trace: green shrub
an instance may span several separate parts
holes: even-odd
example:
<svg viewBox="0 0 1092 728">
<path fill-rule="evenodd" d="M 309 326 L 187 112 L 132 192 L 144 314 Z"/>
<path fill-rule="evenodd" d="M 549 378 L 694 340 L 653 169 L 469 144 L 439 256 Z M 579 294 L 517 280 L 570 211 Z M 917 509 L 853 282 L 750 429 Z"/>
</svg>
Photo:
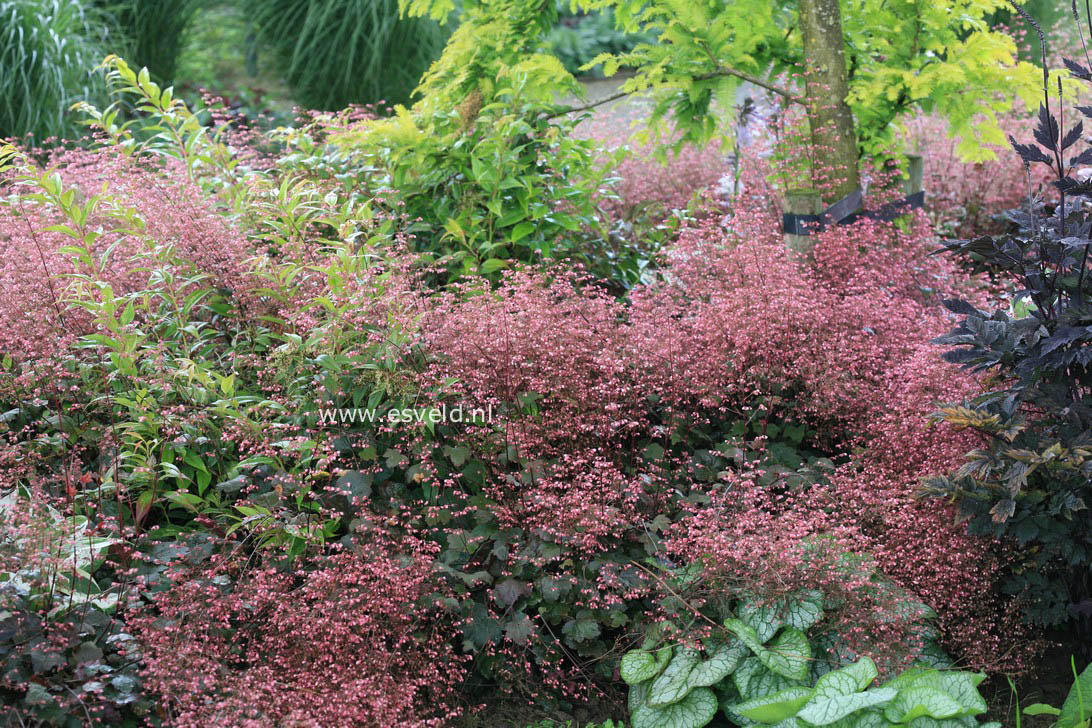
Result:
<svg viewBox="0 0 1092 728">
<path fill-rule="evenodd" d="M 538 262 L 554 259 L 575 259 L 597 270 L 610 266 L 617 277 L 638 278 L 641 264 L 633 258 L 610 263 L 593 252 L 594 241 L 603 241 L 608 235 L 595 201 L 609 195 L 609 166 L 601 162 L 594 142 L 573 137 L 573 119 L 549 119 L 534 97 L 551 68 L 525 69 L 497 79 L 494 102 L 482 105 L 480 95 L 459 109 L 403 111 L 389 120 L 369 121 L 337 140 L 344 148 L 363 157 L 362 164 L 382 174 L 373 182 L 389 190 L 389 200 L 412 221 L 416 248 L 431 255 L 455 277 L 473 273 L 494 276 L 515 261 Z"/>
</svg>

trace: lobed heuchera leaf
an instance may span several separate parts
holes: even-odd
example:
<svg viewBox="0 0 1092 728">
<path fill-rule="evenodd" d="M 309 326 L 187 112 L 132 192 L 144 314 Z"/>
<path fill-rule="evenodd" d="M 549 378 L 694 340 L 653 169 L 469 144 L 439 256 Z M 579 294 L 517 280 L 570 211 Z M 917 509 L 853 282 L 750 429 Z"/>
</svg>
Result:
<svg viewBox="0 0 1092 728">
<path fill-rule="evenodd" d="M 700 661 L 700 653 L 694 648 L 677 648 L 673 657 L 664 670 L 651 684 L 648 699 L 648 705 L 655 707 L 670 705 L 683 699 L 694 686 L 689 681 L 689 677 L 692 670 Z"/>
<path fill-rule="evenodd" d="M 814 690 L 804 687 L 791 687 L 773 694 L 751 699 L 730 707 L 733 712 L 753 721 L 769 724 L 779 723 L 795 716 L 800 710 L 813 696 Z"/>
<path fill-rule="evenodd" d="M 879 688 L 871 690 L 844 695 L 838 695 L 817 697 L 810 701 L 799 711 L 798 717 L 812 725 L 821 726 L 829 725 L 859 711 L 869 708 L 886 704 L 897 696 L 898 692 L 891 688 Z"/>
<path fill-rule="evenodd" d="M 673 651 L 671 645 L 654 651 L 642 650 L 634 650 L 627 653 L 622 657 L 620 665 L 620 675 L 623 681 L 630 685 L 635 685 L 653 679 L 662 672 L 671 658 Z"/>
<path fill-rule="evenodd" d="M 913 685 L 898 691 L 894 699 L 885 707 L 884 716 L 893 723 L 907 723 L 921 717 L 929 717 L 938 719 L 951 718 L 963 714 L 964 709 L 956 700 L 937 688 Z"/>
<path fill-rule="evenodd" d="M 690 691 L 683 699 L 669 705 L 657 706 L 646 704 L 641 705 L 631 712 L 632 728 L 700 728 L 708 724 L 715 716 L 718 705 L 717 699 L 713 691 L 705 687 L 699 687 Z"/>
</svg>

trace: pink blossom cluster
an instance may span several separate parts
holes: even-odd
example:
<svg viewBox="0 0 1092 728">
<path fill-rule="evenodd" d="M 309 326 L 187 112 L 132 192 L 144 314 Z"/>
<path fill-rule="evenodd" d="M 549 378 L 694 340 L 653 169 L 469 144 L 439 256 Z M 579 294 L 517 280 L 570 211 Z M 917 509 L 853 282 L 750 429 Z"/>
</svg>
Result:
<svg viewBox="0 0 1092 728">
<path fill-rule="evenodd" d="M 378 530 L 361 535 L 362 546 L 331 553 L 313 563 L 301 563 L 286 571 L 270 564 L 250 566 L 243 551 L 223 553 L 212 566 L 174 574 L 174 585 L 155 599 L 154 608 L 130 619 L 141 635 L 148 686 L 164 698 L 163 713 L 179 728 L 215 725 L 254 728 L 276 724 L 313 727 L 394 725 L 424 728 L 448 726 L 459 714 L 452 694 L 465 676 L 461 658 L 453 652 L 448 637 L 457 627 L 439 602 L 443 592 L 433 569 L 434 547 L 408 536 L 393 537 Z"/>
<path fill-rule="evenodd" d="M 498 526 L 557 549 L 546 554 L 514 552 L 502 544 L 488 555 L 500 589 L 487 616 L 499 619 L 528 588 L 517 572 L 521 558 L 563 585 L 575 583 L 574 565 L 644 542 L 667 564 L 701 563 L 708 589 L 773 597 L 800 588 L 819 589 L 836 609 L 835 628 L 852 649 L 895 664 L 908 658 L 921 642 L 892 592 L 877 587 L 871 575 L 879 571 L 936 611 L 944 645 L 971 666 L 1018 670 L 1029 655 L 1012 599 L 999 596 L 994 583 L 1006 559 L 1001 545 L 968 536 L 948 504 L 918 499 L 920 478 L 951 469 L 973 444 L 965 434 L 928 424 L 934 405 L 972 395 L 980 384 L 942 361 L 931 340 L 951 327 L 939 299 L 958 296 L 985 303 L 988 289 L 936 255 L 930 219 L 981 229 L 986 212 L 1022 195 L 1011 164 L 972 170 L 926 155 L 931 209 L 891 223 L 864 221 L 819 233 L 806 256 L 785 248 L 769 163 L 755 152 L 743 159 L 743 193 L 723 217 L 708 210 L 681 230 L 658 277 L 618 300 L 581 273 L 532 268 L 509 272 L 497 288 L 475 281 L 437 294 L 422 287 L 407 263 L 377 262 L 338 288 L 323 271 L 331 255 L 312 226 L 260 251 L 250 240 L 272 230 L 271 220 L 234 221 L 169 162 L 156 169 L 107 152 L 70 151 L 53 160 L 66 183 L 87 197 L 108 186 L 111 200 L 89 224 L 103 230 L 94 252 L 114 246 L 103 277 L 120 293 L 152 289 L 148 246 L 171 244 L 180 276 L 200 275 L 239 303 L 244 327 L 275 308 L 269 328 L 305 343 L 230 352 L 231 373 L 282 411 L 346 403 L 381 377 L 390 391 L 420 389 L 503 414 L 503 426 L 468 426 L 459 444 L 485 463 L 485 485 L 453 515 L 412 500 L 406 507 L 421 510 L 395 536 L 374 530 L 361 536 L 362 550 L 334 546 L 287 569 L 242 547 L 173 574 L 174 584 L 130 619 L 144 650 L 145 677 L 173 725 L 192 726 L 323 725 L 447 726 L 458 715 L 456 690 L 467 673 L 453 645 L 462 625 L 439 605 L 447 593 L 435 568 L 438 544 L 466 535 L 446 524 L 486 503 Z M 73 266 L 51 210 L 14 199 L 0 208 L 0 351 L 44 369 L 92 325 L 63 299 Z M 307 477 L 365 464 L 343 461 L 334 434 L 267 411 L 269 423 L 224 419 L 202 404 L 167 396 L 181 379 L 152 346 L 130 383 L 171 401 L 156 410 L 164 443 L 188 432 L 215 432 L 216 446 L 237 460 L 255 456 L 289 462 L 311 458 Z M 841 456 L 826 482 L 801 490 L 761 485 L 762 467 L 741 466 L 700 484 L 690 470 L 690 437 L 755 416 L 808 424 L 814 449 Z M 621 163 L 620 215 L 647 201 L 680 208 L 727 171 L 721 150 L 686 148 L 665 167 L 639 154 Z M 608 611 L 657 591 L 648 579 L 629 579 L 603 558 L 604 565 L 572 599 L 574 609 Z M 507 622 L 508 637 L 488 649 L 507 660 L 496 672 L 502 679 L 544 670 L 531 645 L 549 625 Z M 408 433 L 402 467 L 419 466 L 419 482 L 458 493 L 468 490 L 459 471 L 445 476 L 421 433 Z M 25 455 L 24 433 L 10 433 L 0 457 L 7 478 L 33 479 L 54 465 Z M 69 416 L 90 406 L 59 365 L 56 378 L 30 395 L 63 403 Z M 541 684 L 575 694 L 580 678 L 555 650 L 556 669 L 536 675 Z M 75 450 L 63 467 L 67 498 L 74 500 L 81 464 L 97 454 Z M 317 357 L 324 351 L 350 361 L 345 378 L 327 377 Z M 275 267 L 288 260 L 307 264 L 278 280 Z M 14 399 L 28 394 L 5 379 L 3 395 Z M 405 366 L 386 371 L 374 351 Z M 278 489 L 301 487 L 295 476 L 284 475 Z M 132 210 L 137 224 L 118 225 L 122 210 Z M 116 433 L 105 433 L 102 451 L 117 447 Z M 701 505 L 677 506 L 685 494 Z"/>
<path fill-rule="evenodd" d="M 611 217 L 628 220 L 646 214 L 654 219 L 661 218 L 677 209 L 684 209 L 703 191 L 716 186 L 731 170 L 727 150 L 716 144 L 703 145 L 685 144 L 663 156 L 655 154 L 658 144 L 644 141 L 624 117 L 620 118 L 608 114 L 594 117 L 577 127 L 577 134 L 598 141 L 607 156 L 621 154 L 620 158 L 612 164 L 612 177 L 616 178 L 611 190 L 615 197 L 602 200 L 601 207 Z"/>
</svg>

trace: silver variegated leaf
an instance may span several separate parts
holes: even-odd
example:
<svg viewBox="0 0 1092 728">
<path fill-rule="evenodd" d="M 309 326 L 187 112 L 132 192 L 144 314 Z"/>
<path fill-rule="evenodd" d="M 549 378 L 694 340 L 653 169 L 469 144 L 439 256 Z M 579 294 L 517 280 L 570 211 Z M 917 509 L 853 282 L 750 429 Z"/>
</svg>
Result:
<svg viewBox="0 0 1092 728">
<path fill-rule="evenodd" d="M 817 696 L 801 709 L 796 716 L 814 726 L 828 726 L 861 710 L 886 704 L 897 696 L 897 691 L 892 688 L 879 688 L 845 695 Z"/>
<path fill-rule="evenodd" d="M 784 620 L 789 625 L 801 630 L 805 631 L 821 620 L 823 613 L 823 598 L 821 592 L 810 590 L 798 595 L 790 596 L 785 599 Z"/>
<path fill-rule="evenodd" d="M 647 704 L 651 681 L 636 684 L 630 686 L 627 704 L 629 712 L 632 713 L 640 707 Z"/>
<path fill-rule="evenodd" d="M 634 685 L 654 678 L 660 674 L 668 663 L 672 655 L 672 647 L 668 646 L 655 651 L 643 650 L 634 650 L 627 653 L 622 657 L 620 664 L 620 676 L 628 685 Z"/>
<path fill-rule="evenodd" d="M 745 603 L 738 609 L 741 620 L 755 631 L 758 642 L 764 643 L 770 640 L 785 623 L 781 617 L 776 604 L 757 605 L 750 603 Z"/>
<path fill-rule="evenodd" d="M 671 704 L 662 706 L 642 705 L 631 713 L 632 728 L 701 728 L 709 723 L 715 716 L 718 704 L 715 694 L 709 688 L 699 687 L 690 691 L 683 699 Z"/>
<path fill-rule="evenodd" d="M 815 686 L 816 697 L 832 697 L 851 694 L 864 690 L 878 675 L 878 671 L 873 661 L 869 657 L 865 657 L 852 664 L 827 673 L 820 677 Z"/>
<path fill-rule="evenodd" d="M 802 686 L 802 682 L 788 679 L 767 669 L 757 657 L 751 657 L 744 660 L 732 675 L 732 679 L 740 695 L 745 699 L 749 699 L 766 696 L 789 688 Z"/>
<path fill-rule="evenodd" d="M 662 673 L 652 682 L 648 698 L 648 706 L 659 707 L 669 705 L 682 700 L 693 687 L 689 681 L 689 677 L 692 670 L 700 661 L 700 654 L 696 649 L 677 647 L 674 655 Z"/>
<path fill-rule="evenodd" d="M 964 671 L 936 671 L 925 675 L 914 681 L 911 685 L 918 686 L 934 687 L 945 693 L 963 707 L 962 715 L 977 715 L 987 711 L 987 703 L 976 688 L 985 678 L 984 673 L 975 673 Z"/>
<path fill-rule="evenodd" d="M 689 677 L 689 683 L 693 686 L 709 687 L 718 683 L 735 670 L 743 658 L 748 655 L 748 650 L 739 640 L 731 640 L 708 645 L 706 651 L 706 658 L 693 667 Z"/>
<path fill-rule="evenodd" d="M 964 710 L 960 703 L 939 689 L 913 685 L 899 690 L 895 698 L 885 707 L 884 714 L 889 721 L 896 723 L 908 723 L 917 718 L 925 716 L 940 719 L 956 717 Z"/>
<path fill-rule="evenodd" d="M 756 655 L 768 669 L 785 677 L 794 680 L 802 680 L 807 677 L 809 669 L 809 662 L 812 656 L 811 648 L 806 635 L 801 631 L 793 627 L 785 627 L 768 646 Z"/>
</svg>

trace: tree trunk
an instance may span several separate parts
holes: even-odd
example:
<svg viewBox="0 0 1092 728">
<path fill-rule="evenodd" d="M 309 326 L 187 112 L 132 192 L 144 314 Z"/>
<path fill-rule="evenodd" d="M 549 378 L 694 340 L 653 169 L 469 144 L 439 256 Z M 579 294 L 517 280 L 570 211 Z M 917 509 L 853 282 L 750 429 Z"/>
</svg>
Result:
<svg viewBox="0 0 1092 728">
<path fill-rule="evenodd" d="M 805 63 L 806 105 L 816 163 L 816 179 L 813 184 L 821 189 L 824 199 L 832 203 L 853 192 L 860 185 L 857 142 L 852 113 L 846 100 L 848 93 L 848 78 L 840 13 L 839 0 L 799 0 L 799 13 Z"/>
</svg>

